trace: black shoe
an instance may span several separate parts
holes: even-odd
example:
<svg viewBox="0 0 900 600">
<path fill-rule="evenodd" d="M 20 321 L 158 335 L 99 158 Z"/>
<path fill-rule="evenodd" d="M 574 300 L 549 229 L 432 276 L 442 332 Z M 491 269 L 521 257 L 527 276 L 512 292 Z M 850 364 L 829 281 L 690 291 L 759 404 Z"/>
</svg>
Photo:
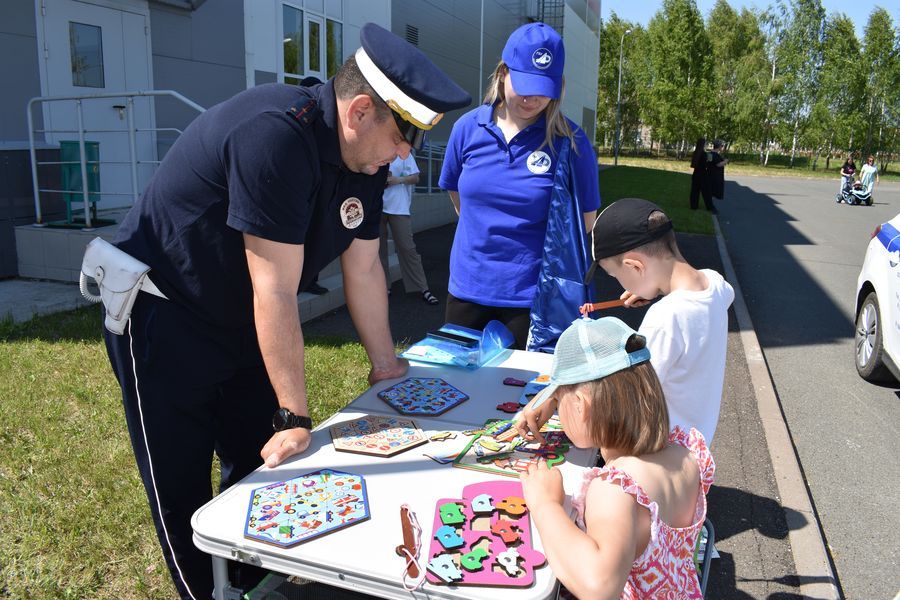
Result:
<svg viewBox="0 0 900 600">
<path fill-rule="evenodd" d="M 328 288 L 322 286 L 316 282 L 312 282 L 305 291 L 312 294 L 317 295 L 321 295 L 325 294 L 329 292 Z"/>
<path fill-rule="evenodd" d="M 429 290 L 422 291 L 422 297 L 423 301 L 431 305 L 435 305 L 439 304 L 438 298 L 433 295 Z"/>
</svg>

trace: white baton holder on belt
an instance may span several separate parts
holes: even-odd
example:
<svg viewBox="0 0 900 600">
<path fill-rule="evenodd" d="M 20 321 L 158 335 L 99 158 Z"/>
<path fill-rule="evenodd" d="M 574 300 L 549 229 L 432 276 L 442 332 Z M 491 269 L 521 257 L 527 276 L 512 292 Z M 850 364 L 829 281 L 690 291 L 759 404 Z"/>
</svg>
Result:
<svg viewBox="0 0 900 600">
<path fill-rule="evenodd" d="M 112 333 L 122 335 L 138 293 L 143 291 L 163 298 L 167 298 L 148 277 L 150 267 L 102 239 L 97 237 L 88 244 L 84 255 L 79 283 L 82 295 L 89 301 L 94 303 L 102 301 L 106 311 L 105 326 Z M 100 291 L 99 296 L 90 293 L 87 288 L 87 277 L 95 279 Z"/>
</svg>

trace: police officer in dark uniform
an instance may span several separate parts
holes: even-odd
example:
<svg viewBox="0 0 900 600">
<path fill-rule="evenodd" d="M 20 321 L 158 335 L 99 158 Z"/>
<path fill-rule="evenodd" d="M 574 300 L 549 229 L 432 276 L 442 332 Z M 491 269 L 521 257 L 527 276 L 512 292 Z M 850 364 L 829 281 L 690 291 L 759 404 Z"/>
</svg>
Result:
<svg viewBox="0 0 900 600">
<path fill-rule="evenodd" d="M 304 373 L 304 348 L 296 297 L 330 261 L 340 256 L 348 306 L 371 364 L 368 383 L 403 376 L 409 365 L 394 354 L 383 273 L 378 253 L 382 195 L 390 162 L 421 144 L 422 136 L 448 111 L 468 106 L 472 98 L 411 45 L 372 23 L 361 28 L 361 47 L 326 84 L 306 88 L 274 83 L 246 90 L 200 115 L 171 148 L 146 190 L 120 226 L 114 245 L 151 267 L 149 277 L 161 295 L 138 294 L 123 336 L 105 332 L 108 354 L 122 389 L 128 428 L 164 555 L 179 593 L 186 598 L 208 598 L 212 589 L 211 558 L 193 546 L 190 519 L 194 511 L 211 498 L 210 474 L 213 451 L 220 457 L 222 489 L 248 474 L 262 463 L 272 467 L 309 446 L 311 425 Z"/>
</svg>

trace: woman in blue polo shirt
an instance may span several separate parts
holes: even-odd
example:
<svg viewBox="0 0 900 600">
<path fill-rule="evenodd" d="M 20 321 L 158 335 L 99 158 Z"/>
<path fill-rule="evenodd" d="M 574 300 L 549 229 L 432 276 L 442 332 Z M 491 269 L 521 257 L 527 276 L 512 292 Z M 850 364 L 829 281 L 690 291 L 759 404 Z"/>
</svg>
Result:
<svg viewBox="0 0 900 600">
<path fill-rule="evenodd" d="M 586 231 L 590 231 L 599 203 L 597 159 L 585 132 L 562 114 L 564 47 L 558 32 L 544 23 L 532 23 L 513 31 L 492 76 L 483 104 L 462 116 L 454 125 L 448 144 L 439 185 L 448 191 L 460 219 L 451 252 L 446 322 L 481 329 L 493 318 L 502 322 L 514 333 L 517 347 L 524 349 L 542 260 L 557 159 L 563 144 L 570 144 L 575 152 L 573 175 Z"/>
</svg>

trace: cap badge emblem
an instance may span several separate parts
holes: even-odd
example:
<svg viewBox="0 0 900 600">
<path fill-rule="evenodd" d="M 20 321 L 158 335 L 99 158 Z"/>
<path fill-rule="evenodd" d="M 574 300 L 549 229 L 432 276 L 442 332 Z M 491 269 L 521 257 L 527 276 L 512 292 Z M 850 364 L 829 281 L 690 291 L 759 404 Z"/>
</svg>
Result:
<svg viewBox="0 0 900 600">
<path fill-rule="evenodd" d="M 550 169 L 552 162 L 548 154 L 545 152 L 538 150 L 531 153 L 526 162 L 529 171 L 535 174 L 544 174 Z"/>
<path fill-rule="evenodd" d="M 532 62 L 535 67 L 541 69 L 546 69 L 552 64 L 552 53 L 547 49 L 542 47 L 535 50 L 532 56 Z"/>
<path fill-rule="evenodd" d="M 340 214 L 341 220 L 345 228 L 350 229 L 354 229 L 360 226 L 364 217 L 364 211 L 362 203 L 357 197 L 349 197 L 340 205 Z"/>
</svg>

